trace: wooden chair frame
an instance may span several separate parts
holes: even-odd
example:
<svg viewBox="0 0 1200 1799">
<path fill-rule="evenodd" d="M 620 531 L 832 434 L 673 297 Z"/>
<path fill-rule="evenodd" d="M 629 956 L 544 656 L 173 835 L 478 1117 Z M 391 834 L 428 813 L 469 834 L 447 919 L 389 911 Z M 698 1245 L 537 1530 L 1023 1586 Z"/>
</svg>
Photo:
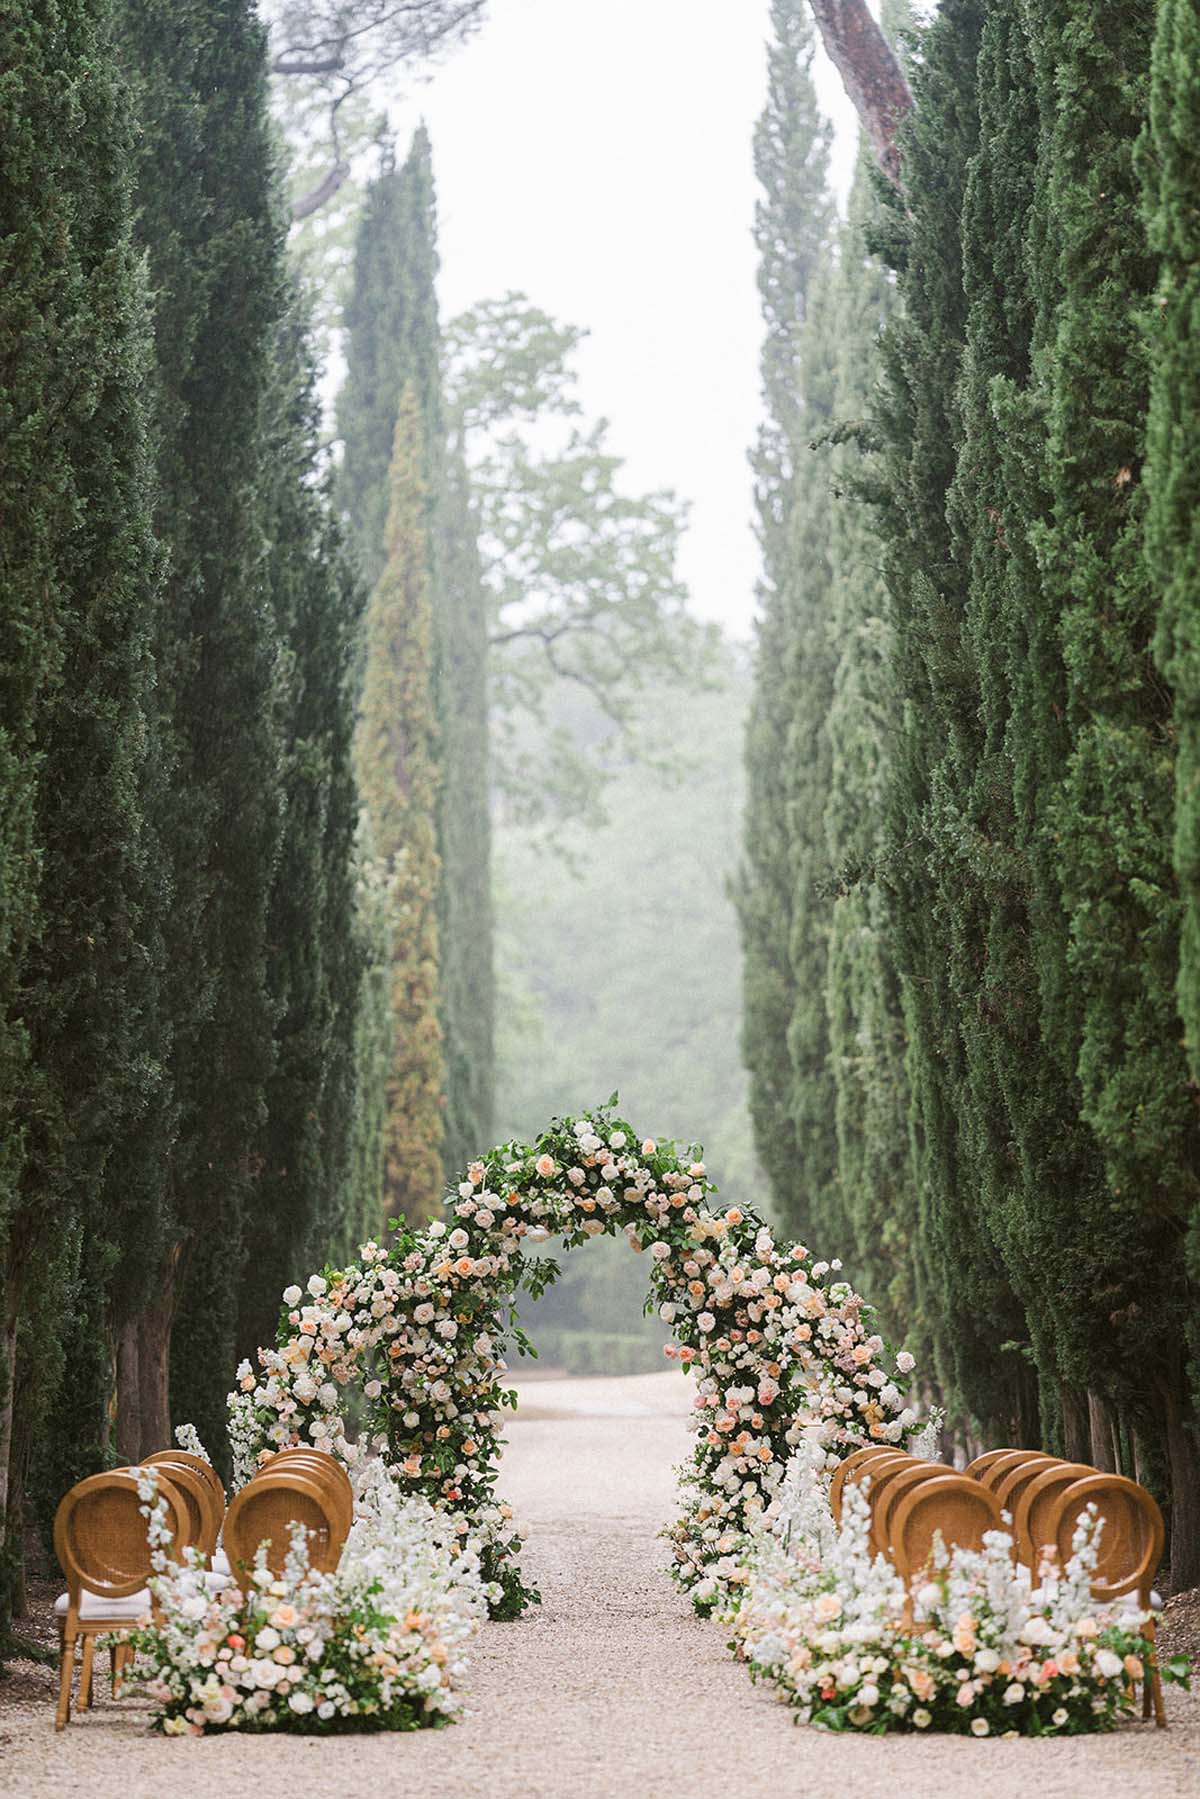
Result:
<svg viewBox="0 0 1200 1799">
<path fill-rule="evenodd" d="M 1050 1516 L 1051 1537 L 1064 1564 L 1070 1556 L 1072 1540 L 1079 1516 L 1093 1502 L 1103 1520 L 1105 1516 L 1105 1497 L 1119 1495 L 1137 1514 L 1144 1528 L 1139 1553 L 1117 1578 L 1099 1578 L 1092 1583 L 1091 1594 L 1102 1603 L 1136 1591 L 1141 1609 L 1150 1610 L 1154 1576 L 1161 1560 L 1165 1541 L 1165 1527 L 1161 1510 L 1151 1494 L 1138 1483 L 1118 1474 L 1092 1471 L 1069 1484 L 1054 1503 Z M 1142 1628 L 1147 1648 L 1142 1717 L 1148 1718 L 1153 1709 L 1156 1727 L 1165 1729 L 1167 1721 L 1157 1660 L 1155 1622 L 1150 1618 Z"/>
<path fill-rule="evenodd" d="M 857 1462 L 853 1468 L 843 1463 L 846 1471 L 835 1495 L 831 1481 L 830 1503 L 835 1521 L 840 1524 L 845 1486 L 849 1481 L 858 1486 L 862 1480 L 867 1480 L 872 1484 L 887 1468 L 906 1465 L 914 1460 L 909 1453 L 892 1448 Z"/>
<path fill-rule="evenodd" d="M 1024 1461 L 1007 1468 L 1001 1476 L 991 1486 L 1003 1510 L 1014 1516 L 1016 1504 L 1025 1488 L 1039 1474 L 1060 1463 L 1061 1459 L 1042 1452 L 1030 1452 Z"/>
<path fill-rule="evenodd" d="M 255 1554 L 263 1541 L 271 1543 L 267 1566 L 281 1570 L 290 1547 L 290 1526 L 280 1523 L 277 1535 L 260 1535 L 261 1525 L 251 1522 L 251 1516 L 267 1498 L 291 1494 L 304 1500 L 310 1513 L 316 1511 L 324 1531 L 324 1542 L 312 1543 L 313 1526 L 307 1525 L 310 1533 L 310 1565 L 314 1571 L 331 1572 L 337 1565 L 346 1534 L 342 1516 L 329 1488 L 306 1471 L 281 1468 L 276 1474 L 266 1470 L 247 1483 L 232 1499 L 226 1513 L 224 1532 L 225 1549 L 234 1577 L 245 1593 L 252 1584 Z M 305 1524 L 303 1515 L 297 1521 Z"/>
<path fill-rule="evenodd" d="M 1001 1528 L 1000 1508 L 994 1494 L 980 1482 L 966 1475 L 948 1472 L 911 1486 L 898 1500 L 891 1521 L 891 1535 L 888 1547 L 889 1556 L 906 1586 L 905 1620 L 911 1622 L 912 1615 L 911 1587 L 914 1578 L 928 1563 L 930 1550 L 927 1545 L 918 1558 L 908 1540 L 917 1516 L 930 1507 L 949 1500 L 966 1500 L 973 1509 L 981 1510 L 985 1515 L 978 1534 L 980 1541 L 985 1530 Z M 942 1530 L 943 1540 L 947 1551 L 964 1545 L 964 1537 L 949 1530 Z M 974 1540 L 966 1545 L 973 1548 L 978 1546 Z"/>
<path fill-rule="evenodd" d="M 95 1638 L 104 1633 L 129 1630 L 128 1614 L 99 1612 L 85 1619 L 80 1612 L 84 1593 L 101 1600 L 129 1598 L 144 1589 L 153 1571 L 150 1545 L 144 1534 L 145 1521 L 140 1517 L 136 1475 L 131 1469 L 118 1469 L 91 1476 L 73 1486 L 60 1503 L 54 1521 L 54 1549 L 67 1582 L 67 1608 L 60 1620 L 59 1693 L 55 1729 L 63 1730 L 70 1718 L 76 1643 L 81 1643 L 77 1711 L 86 1711 L 92 1702 Z M 143 1534 L 139 1545 L 138 1530 L 133 1531 L 133 1548 L 123 1569 L 107 1565 L 100 1547 L 106 1535 L 106 1521 L 115 1517 L 131 1524 L 134 1517 Z M 158 1475 L 158 1492 L 165 1504 L 167 1526 L 178 1549 L 187 1546 L 190 1515 L 184 1498 L 166 1477 Z M 116 1692 L 121 1662 L 113 1652 L 113 1687 Z"/>
<path fill-rule="evenodd" d="M 957 1472 L 944 1463 L 917 1461 L 912 1467 L 890 1472 L 877 1495 L 872 1494 L 872 1534 L 879 1552 L 887 1554 L 892 1532 L 892 1523 L 900 1498 L 914 1487 L 930 1479 L 942 1477 Z"/>
<path fill-rule="evenodd" d="M 1064 1462 L 1057 1462 L 1037 1474 L 1024 1488 L 1018 1498 L 1014 1509 L 1012 1531 L 1016 1556 L 1036 1575 L 1042 1549 L 1051 1545 L 1044 1533 L 1042 1542 L 1035 1542 L 1033 1532 L 1036 1527 L 1032 1522 L 1033 1513 L 1044 1496 L 1053 1490 L 1064 1489 L 1075 1481 L 1097 1472 L 1090 1465 Z"/>
<path fill-rule="evenodd" d="M 259 1472 L 254 1479 L 270 1472 L 293 1468 L 304 1468 L 325 1484 L 337 1508 L 347 1534 L 353 1521 L 354 1494 L 351 1481 L 344 1467 L 326 1452 L 297 1447 L 280 1450 Z"/>
</svg>

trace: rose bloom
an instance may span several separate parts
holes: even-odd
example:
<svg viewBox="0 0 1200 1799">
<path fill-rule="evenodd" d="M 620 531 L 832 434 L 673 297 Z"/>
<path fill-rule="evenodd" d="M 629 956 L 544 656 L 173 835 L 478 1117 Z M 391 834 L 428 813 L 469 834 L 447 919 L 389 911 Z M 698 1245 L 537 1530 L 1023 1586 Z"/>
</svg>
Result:
<svg viewBox="0 0 1200 1799">
<path fill-rule="evenodd" d="M 548 1154 L 544 1154 L 537 1159 L 535 1166 L 536 1171 L 542 1178 L 549 1178 L 556 1172 L 556 1165 L 552 1157 Z"/>
<path fill-rule="evenodd" d="M 271 1616 L 271 1624 L 278 1629 L 287 1629 L 295 1625 L 298 1615 L 294 1606 L 287 1603 L 277 1608 Z"/>
</svg>

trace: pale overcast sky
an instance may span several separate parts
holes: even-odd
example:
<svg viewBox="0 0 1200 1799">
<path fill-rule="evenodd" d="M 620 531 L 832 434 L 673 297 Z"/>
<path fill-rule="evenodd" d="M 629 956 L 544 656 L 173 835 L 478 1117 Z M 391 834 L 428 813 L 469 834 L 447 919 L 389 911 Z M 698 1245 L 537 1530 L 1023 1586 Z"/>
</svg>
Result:
<svg viewBox="0 0 1200 1799">
<path fill-rule="evenodd" d="M 697 611 L 741 638 L 750 632 L 757 558 L 746 455 L 759 414 L 757 360 L 761 331 L 751 230 L 756 195 L 750 137 L 764 98 L 768 0 L 492 0 L 484 27 L 392 113 L 404 136 L 422 115 L 430 128 L 439 196 L 443 315 L 514 288 L 559 318 L 590 328 L 581 358 L 584 404 L 612 422 L 611 441 L 638 487 L 672 486 L 692 504 L 681 564 Z M 834 177 L 844 192 L 854 155 L 854 121 L 835 74 L 823 58 L 816 73 L 822 102 L 837 127 Z"/>
</svg>

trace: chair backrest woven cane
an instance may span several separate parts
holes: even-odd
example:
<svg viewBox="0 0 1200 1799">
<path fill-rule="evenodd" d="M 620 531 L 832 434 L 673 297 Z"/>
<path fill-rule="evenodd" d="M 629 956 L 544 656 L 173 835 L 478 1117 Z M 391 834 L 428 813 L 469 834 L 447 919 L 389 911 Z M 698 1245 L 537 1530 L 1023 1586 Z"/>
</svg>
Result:
<svg viewBox="0 0 1200 1799">
<path fill-rule="evenodd" d="M 994 1495 L 980 1483 L 964 1475 L 947 1473 L 916 1484 L 900 1497 L 892 1516 L 889 1552 L 898 1573 L 908 1581 L 928 1564 L 938 1534 L 947 1550 L 959 1547 L 981 1549 L 985 1531 L 1001 1528 L 1000 1509 Z"/>
<path fill-rule="evenodd" d="M 93 1475 L 76 1484 L 61 1500 L 54 1521 L 54 1548 L 67 1581 L 70 1607 L 78 1608 L 81 1590 L 107 1600 L 130 1597 L 145 1587 L 153 1569 L 146 1520 L 142 1513 L 136 1473 L 128 1468 Z M 158 1492 L 165 1505 L 165 1521 L 178 1551 L 188 1543 L 188 1513 L 184 1499 L 171 1483 L 159 1474 Z"/>
<path fill-rule="evenodd" d="M 1090 1503 L 1095 1505 L 1102 1521 L 1092 1588 L 1093 1596 L 1104 1601 L 1136 1590 L 1143 1605 L 1149 1605 L 1153 1579 L 1163 1553 L 1165 1530 L 1162 1514 L 1153 1496 L 1136 1482 L 1116 1474 L 1095 1472 L 1077 1479 L 1058 1492 L 1048 1512 L 1047 1530 L 1064 1566 L 1072 1552 L 1072 1540 L 1080 1515 Z"/>
<path fill-rule="evenodd" d="M 291 1547 L 292 1526 L 299 1523 L 307 1530 L 310 1568 L 326 1572 L 335 1569 L 347 1533 L 329 1489 L 304 1469 L 281 1469 L 258 1474 L 234 1496 L 226 1512 L 223 1539 L 230 1566 L 244 1591 L 252 1581 L 256 1553 L 262 1543 L 267 1543 L 267 1566 L 274 1572 L 281 1571 Z"/>
</svg>

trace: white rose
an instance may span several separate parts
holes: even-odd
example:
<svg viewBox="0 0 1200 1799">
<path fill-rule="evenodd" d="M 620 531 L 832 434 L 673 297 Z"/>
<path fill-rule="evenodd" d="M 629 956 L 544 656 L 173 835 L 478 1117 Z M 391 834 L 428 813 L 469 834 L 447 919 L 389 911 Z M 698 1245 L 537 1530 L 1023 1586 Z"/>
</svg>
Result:
<svg viewBox="0 0 1200 1799">
<path fill-rule="evenodd" d="M 331 1409 L 337 1405 L 338 1399 L 338 1388 L 333 1382 L 327 1382 L 319 1389 L 319 1397 L 322 1404 L 326 1409 Z"/>
<path fill-rule="evenodd" d="M 902 1373 L 906 1374 L 912 1371 L 915 1366 L 915 1358 L 909 1351 L 903 1350 L 896 1355 L 896 1367 Z"/>
<path fill-rule="evenodd" d="M 264 1654 L 268 1654 L 278 1647 L 281 1640 L 277 1631 L 272 1626 L 267 1626 L 259 1631 L 255 1639 L 255 1648 Z"/>
<path fill-rule="evenodd" d="M 297 1306 L 302 1298 L 302 1290 L 298 1285 L 292 1284 L 285 1289 L 282 1296 L 284 1304 L 291 1308 Z"/>
<path fill-rule="evenodd" d="M 313 1274 L 307 1282 L 307 1291 L 314 1297 L 321 1297 L 327 1290 L 327 1282 L 321 1275 Z"/>
<path fill-rule="evenodd" d="M 317 1716 L 322 1720 L 327 1721 L 335 1715 L 336 1708 L 333 1702 L 329 1700 L 324 1700 L 317 1708 Z"/>
<path fill-rule="evenodd" d="M 469 1243 L 469 1237 L 467 1232 L 460 1228 L 456 1228 L 450 1235 L 448 1241 L 450 1247 L 456 1249 L 463 1248 Z"/>
<path fill-rule="evenodd" d="M 425 1324 L 431 1321 L 435 1316 L 435 1307 L 426 1301 L 416 1307 L 413 1314 L 415 1322 L 419 1324 Z"/>
<path fill-rule="evenodd" d="M 458 1184 L 457 1190 L 460 1198 L 464 1200 L 474 1197 L 474 1185 L 469 1181 L 465 1181 Z"/>
<path fill-rule="evenodd" d="M 1028 1644 L 1036 1646 L 1046 1646 L 1054 1642 L 1054 1633 L 1047 1619 L 1039 1615 L 1030 1618 L 1020 1632 L 1020 1639 Z"/>
<path fill-rule="evenodd" d="M 309 1714 L 314 1708 L 314 1701 L 310 1694 L 303 1691 L 294 1691 L 289 1695 L 288 1702 L 289 1708 L 296 1714 Z"/>
<path fill-rule="evenodd" d="M 704 1311 L 699 1314 L 697 1322 L 699 1328 L 701 1332 L 710 1332 L 714 1329 L 716 1321 L 714 1315 L 710 1312 Z"/>
<path fill-rule="evenodd" d="M 365 1384 L 364 1389 L 364 1393 L 367 1398 L 373 1400 L 380 1396 L 382 1389 L 382 1384 L 380 1380 L 376 1379 L 372 1379 Z"/>
<path fill-rule="evenodd" d="M 610 1136 L 609 1143 L 614 1150 L 619 1150 L 626 1145 L 627 1139 L 625 1132 L 617 1131 Z"/>
<path fill-rule="evenodd" d="M 1096 1651 L 1095 1658 L 1095 1665 L 1098 1672 L 1107 1678 L 1113 1678 L 1119 1676 L 1123 1670 L 1123 1664 L 1121 1658 L 1111 1650 L 1106 1648 L 1101 1648 Z"/>
<path fill-rule="evenodd" d="M 1013 1682 L 1005 1690 L 1003 1696 L 1003 1703 L 1010 1706 L 1021 1703 L 1025 1696 L 1025 1688 L 1021 1683 Z"/>
<path fill-rule="evenodd" d="M 669 1244 L 660 1241 L 653 1244 L 651 1250 L 652 1258 L 657 1261 L 664 1261 L 670 1257 L 671 1253 L 671 1248 Z"/>
<path fill-rule="evenodd" d="M 413 1429 L 419 1425 L 420 1418 L 418 1413 L 411 1411 L 406 1411 L 403 1415 L 403 1422 L 406 1428 Z"/>
<path fill-rule="evenodd" d="M 427 1226 L 428 1236 L 435 1238 L 439 1238 L 445 1234 L 447 1228 L 444 1222 L 440 1220 L 435 1220 Z"/>
<path fill-rule="evenodd" d="M 662 1320 L 669 1323 L 673 1321 L 676 1315 L 676 1305 L 671 1302 L 664 1302 L 659 1309 L 659 1315 Z"/>
</svg>

